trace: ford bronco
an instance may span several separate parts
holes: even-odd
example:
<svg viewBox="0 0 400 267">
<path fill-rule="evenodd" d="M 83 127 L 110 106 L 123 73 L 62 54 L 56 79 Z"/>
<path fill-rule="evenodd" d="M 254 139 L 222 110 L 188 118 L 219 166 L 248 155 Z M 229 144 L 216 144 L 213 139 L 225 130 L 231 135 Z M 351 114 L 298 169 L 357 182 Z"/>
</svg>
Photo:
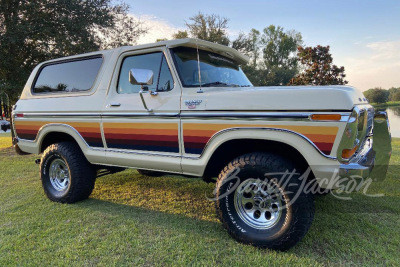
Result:
<svg viewBox="0 0 400 267">
<path fill-rule="evenodd" d="M 100 169 L 115 171 L 125 168 L 136 168 L 144 175 L 158 175 L 171 172 L 217 182 L 214 197 L 217 215 L 231 236 L 241 242 L 265 248 L 285 250 L 299 242 L 310 228 L 314 215 L 314 193 L 341 188 L 347 176 L 358 181 L 369 177 L 377 155 L 373 147 L 374 111 L 360 91 L 348 86 L 296 86 L 254 87 L 239 67 L 249 59 L 232 48 L 196 39 L 181 39 L 150 44 L 124 47 L 52 60 L 40 64 L 33 70 L 13 111 L 13 144 L 19 153 L 41 154 L 40 174 L 44 192 L 50 200 L 62 203 L 72 203 L 88 198 L 92 191 Z M 383 132 L 390 136 L 387 123 L 380 123 Z M 379 114 L 384 122 L 387 118 L 383 114 Z"/>
</svg>

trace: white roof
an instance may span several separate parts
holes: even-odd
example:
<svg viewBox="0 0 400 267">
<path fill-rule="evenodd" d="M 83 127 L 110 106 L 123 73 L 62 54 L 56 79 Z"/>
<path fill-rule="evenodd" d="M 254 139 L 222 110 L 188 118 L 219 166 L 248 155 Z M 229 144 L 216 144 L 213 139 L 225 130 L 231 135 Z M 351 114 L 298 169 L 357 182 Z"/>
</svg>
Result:
<svg viewBox="0 0 400 267">
<path fill-rule="evenodd" d="M 240 64 L 246 64 L 250 59 L 236 50 L 230 47 L 218 44 L 203 40 L 190 38 L 181 39 L 162 41 L 154 43 L 145 44 L 132 46 L 125 46 L 109 50 L 100 51 L 102 53 L 111 53 L 116 50 L 123 51 L 136 50 L 156 47 L 165 46 L 168 48 L 172 48 L 182 46 L 191 47 L 195 48 L 198 47 L 199 49 L 211 51 L 233 59 Z M 61 59 L 66 59 L 79 57 L 84 56 L 98 55 L 99 51 L 94 52 L 77 55 L 61 58 L 50 60 L 42 63 L 57 61 Z"/>
</svg>

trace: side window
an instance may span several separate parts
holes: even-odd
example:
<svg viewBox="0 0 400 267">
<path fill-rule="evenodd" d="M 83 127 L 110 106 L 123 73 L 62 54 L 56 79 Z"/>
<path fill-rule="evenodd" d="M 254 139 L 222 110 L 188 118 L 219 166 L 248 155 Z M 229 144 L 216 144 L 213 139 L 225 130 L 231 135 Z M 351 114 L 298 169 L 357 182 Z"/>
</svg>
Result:
<svg viewBox="0 0 400 267">
<path fill-rule="evenodd" d="M 33 93 L 47 93 L 54 92 L 58 93 L 73 92 L 86 91 L 91 89 L 94 83 L 101 66 L 103 60 L 101 56 L 94 58 L 89 58 L 78 60 L 68 61 L 46 65 L 41 69 L 39 74 L 33 87 Z"/>
<path fill-rule="evenodd" d="M 118 94 L 125 94 L 138 93 L 142 87 L 139 85 L 132 85 L 129 81 L 129 73 L 130 69 L 134 68 L 141 69 L 148 69 L 153 71 L 154 76 L 152 85 L 148 85 L 148 90 L 159 91 L 170 91 L 173 87 L 173 80 L 165 58 L 162 52 L 158 52 L 154 53 L 140 55 L 130 56 L 124 58 L 119 75 L 117 90 Z"/>
<path fill-rule="evenodd" d="M 157 91 L 161 91 L 159 92 L 165 91 L 169 91 L 173 88 L 174 84 L 172 76 L 170 70 L 166 61 L 165 57 L 163 55 L 162 61 L 159 79 L 158 82 L 158 86 Z"/>
</svg>

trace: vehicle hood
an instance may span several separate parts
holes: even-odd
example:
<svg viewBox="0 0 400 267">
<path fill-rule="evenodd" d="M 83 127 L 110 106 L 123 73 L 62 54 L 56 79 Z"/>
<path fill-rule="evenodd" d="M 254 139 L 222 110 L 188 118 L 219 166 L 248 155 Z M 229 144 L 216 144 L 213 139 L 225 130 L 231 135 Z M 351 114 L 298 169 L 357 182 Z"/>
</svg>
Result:
<svg viewBox="0 0 400 267">
<path fill-rule="evenodd" d="M 227 110 L 231 111 L 244 110 L 343 110 L 351 110 L 357 104 L 364 104 L 368 103 L 362 92 L 353 87 L 347 86 L 278 86 L 276 87 L 248 87 L 220 88 L 216 87 L 212 88 L 203 88 L 203 93 L 199 93 L 184 96 L 182 100 L 201 100 L 202 104 L 198 106 L 197 110 Z"/>
</svg>

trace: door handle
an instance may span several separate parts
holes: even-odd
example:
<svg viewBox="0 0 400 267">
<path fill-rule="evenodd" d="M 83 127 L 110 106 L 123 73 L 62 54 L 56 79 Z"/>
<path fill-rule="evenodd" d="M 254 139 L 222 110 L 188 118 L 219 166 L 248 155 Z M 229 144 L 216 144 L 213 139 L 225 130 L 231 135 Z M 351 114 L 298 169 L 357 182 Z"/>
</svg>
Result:
<svg viewBox="0 0 400 267">
<path fill-rule="evenodd" d="M 119 103 L 111 103 L 110 102 L 109 107 L 118 107 L 122 105 Z"/>
</svg>

